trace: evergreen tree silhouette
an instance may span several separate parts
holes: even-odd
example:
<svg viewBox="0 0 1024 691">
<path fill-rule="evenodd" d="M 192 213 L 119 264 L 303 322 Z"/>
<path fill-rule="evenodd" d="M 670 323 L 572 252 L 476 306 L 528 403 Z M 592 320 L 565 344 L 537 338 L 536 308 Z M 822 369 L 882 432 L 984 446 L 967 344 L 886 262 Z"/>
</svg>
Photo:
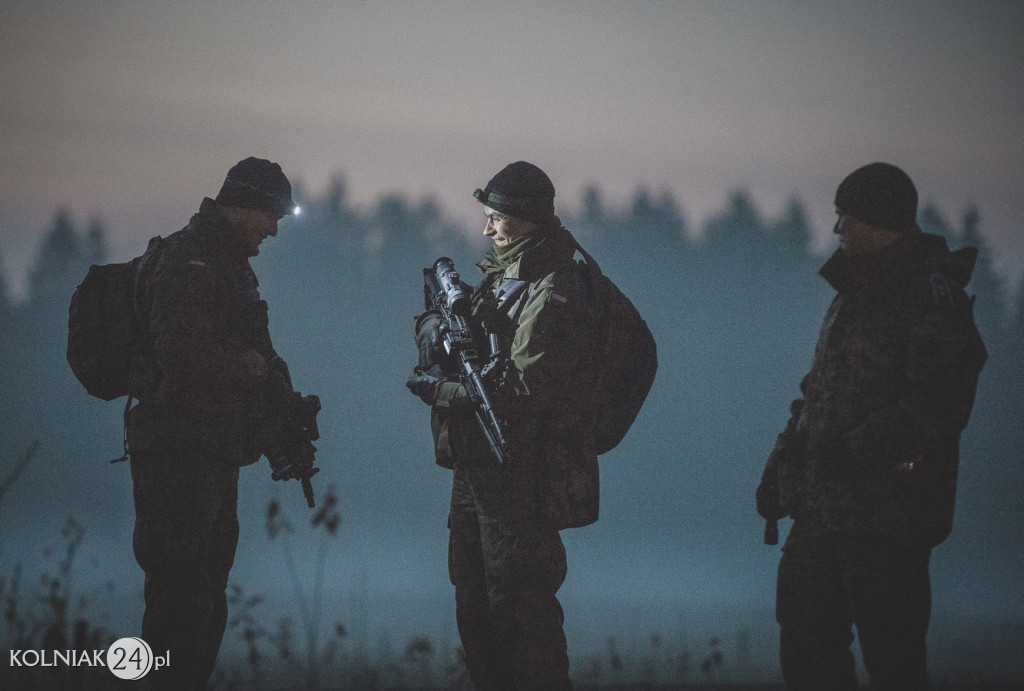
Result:
<svg viewBox="0 0 1024 691">
<path fill-rule="evenodd" d="M 812 239 L 812 232 L 805 207 L 799 199 L 792 197 L 787 202 L 786 206 L 780 218 L 769 227 L 769 235 L 778 250 L 793 254 L 805 255 L 809 252 Z"/>
<path fill-rule="evenodd" d="M 994 337 L 1002 331 L 1007 322 L 1008 312 L 1004 295 L 1004 281 L 995 268 L 991 247 L 980 231 L 980 215 L 976 207 L 972 206 L 963 213 L 961 237 L 964 246 L 977 248 L 979 253 L 969 288 L 976 296 L 974 312 L 979 324 Z"/>
<path fill-rule="evenodd" d="M 657 268 L 668 271 L 678 268 L 686 250 L 688 234 L 687 222 L 673 195 L 666 190 L 653 197 L 646 188 L 640 188 L 635 193 L 630 206 L 626 232 L 620 235 L 625 242 L 613 247 L 612 251 L 635 253 L 639 251 L 646 255 L 650 270 Z"/>
<path fill-rule="evenodd" d="M 12 365 L 9 355 L 12 351 L 13 341 L 16 337 L 15 307 L 9 291 L 7 278 L 3 268 L 3 254 L 0 250 L 0 387 L 10 382 Z M 0 401 L 4 395 L 0 393 Z"/>
<path fill-rule="evenodd" d="M 2 248 L 0 248 L 0 334 L 7 332 L 10 326 L 8 321 L 11 317 L 13 307 L 13 303 L 6 274 L 4 267 Z"/>
<path fill-rule="evenodd" d="M 1008 336 L 1008 341 L 1012 344 L 1024 345 L 1024 281 L 1020 281 L 1017 287 L 1016 296 L 1011 305 L 1011 312 L 1008 318 L 1008 323 L 1006 331 Z M 1020 370 L 1024 371 L 1024 358 L 1016 358 Z M 1024 377 L 1018 377 L 1018 381 L 1024 380 Z"/>
<path fill-rule="evenodd" d="M 82 259 L 84 264 L 102 264 L 108 262 L 109 250 L 106 234 L 106 229 L 101 219 L 97 217 L 91 220 L 85 235 L 85 245 Z"/>
<path fill-rule="evenodd" d="M 734 255 L 738 253 L 749 253 L 747 248 L 759 244 L 758 239 L 764 234 L 765 224 L 749 193 L 742 188 L 731 193 L 724 211 L 708 220 L 705 226 L 703 236 L 708 250 L 722 252 L 727 255 Z"/>
<path fill-rule="evenodd" d="M 918 214 L 918 225 L 925 232 L 941 236 L 946 238 L 948 242 L 952 243 L 956 238 L 952 227 L 939 209 L 933 203 L 929 202 L 922 206 Z"/>
<path fill-rule="evenodd" d="M 602 228 L 606 225 L 608 220 L 606 214 L 605 205 L 602 193 L 596 185 L 586 185 L 581 194 L 580 215 L 578 221 L 583 226 L 597 230 Z"/>
<path fill-rule="evenodd" d="M 68 209 L 62 209 L 57 212 L 51 228 L 44 237 L 39 253 L 28 275 L 26 303 L 26 311 L 34 313 L 38 322 L 45 322 L 59 312 L 66 312 L 72 292 L 84 276 L 89 263 L 81 239 L 76 231 Z"/>
<path fill-rule="evenodd" d="M 345 258 L 350 260 L 363 251 L 362 223 L 357 210 L 352 207 L 348 198 L 347 185 L 343 176 L 335 175 L 331 179 L 327 189 L 321 198 L 311 200 L 303 209 L 303 226 L 312 238 L 317 251 L 328 252 L 335 261 Z"/>
</svg>

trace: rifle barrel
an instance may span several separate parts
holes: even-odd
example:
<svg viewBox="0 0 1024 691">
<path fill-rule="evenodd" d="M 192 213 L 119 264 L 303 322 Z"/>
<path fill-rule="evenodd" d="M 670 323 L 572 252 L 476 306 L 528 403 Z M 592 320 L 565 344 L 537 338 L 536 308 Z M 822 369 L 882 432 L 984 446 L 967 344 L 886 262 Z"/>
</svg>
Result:
<svg viewBox="0 0 1024 691">
<path fill-rule="evenodd" d="M 311 482 L 309 478 L 305 476 L 301 481 L 303 491 L 307 504 L 309 508 L 315 508 L 315 503 L 313 490 Z"/>
</svg>

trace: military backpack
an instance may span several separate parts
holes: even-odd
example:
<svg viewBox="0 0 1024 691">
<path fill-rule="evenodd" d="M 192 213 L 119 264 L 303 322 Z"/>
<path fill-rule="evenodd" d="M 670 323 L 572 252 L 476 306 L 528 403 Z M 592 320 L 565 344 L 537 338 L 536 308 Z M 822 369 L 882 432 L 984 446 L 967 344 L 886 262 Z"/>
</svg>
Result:
<svg viewBox="0 0 1024 691">
<path fill-rule="evenodd" d="M 598 454 L 603 454 L 615 448 L 623 439 L 635 420 L 652 386 L 657 370 L 657 346 L 651 331 L 633 303 L 601 270 L 596 261 L 577 242 L 576 249 L 584 257 L 584 262 L 579 263 L 586 283 L 602 317 L 604 327 L 599 337 L 601 341 L 595 353 L 597 376 L 595 388 L 595 449 Z"/>
<path fill-rule="evenodd" d="M 135 286 L 139 268 L 160 238 L 154 238 L 143 255 L 127 262 L 91 266 L 86 276 L 73 294 L 69 309 L 68 332 L 66 357 L 73 373 L 89 394 L 107 401 L 130 394 L 130 382 L 133 358 L 143 350 L 146 339 L 146 329 L 137 316 L 135 305 Z"/>
</svg>

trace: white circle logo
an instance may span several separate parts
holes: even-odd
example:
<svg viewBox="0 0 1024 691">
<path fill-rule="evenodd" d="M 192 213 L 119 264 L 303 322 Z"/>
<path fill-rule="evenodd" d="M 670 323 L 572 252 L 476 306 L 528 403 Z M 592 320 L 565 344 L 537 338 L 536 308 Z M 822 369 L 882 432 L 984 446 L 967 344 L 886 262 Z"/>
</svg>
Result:
<svg viewBox="0 0 1024 691">
<path fill-rule="evenodd" d="M 148 644 L 140 638 L 123 638 L 114 642 L 108 650 L 106 658 L 107 666 L 114 675 L 121 679 L 134 680 L 142 678 L 152 669 L 154 660 L 153 652 Z"/>
</svg>

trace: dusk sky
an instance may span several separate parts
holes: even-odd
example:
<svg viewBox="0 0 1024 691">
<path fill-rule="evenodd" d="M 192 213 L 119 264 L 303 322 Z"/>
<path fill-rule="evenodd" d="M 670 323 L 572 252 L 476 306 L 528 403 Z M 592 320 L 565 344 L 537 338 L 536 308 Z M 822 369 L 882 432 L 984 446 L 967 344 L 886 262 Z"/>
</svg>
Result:
<svg viewBox="0 0 1024 691">
<path fill-rule="evenodd" d="M 576 208 L 584 184 L 599 184 L 611 203 L 624 202 L 638 186 L 674 192 L 692 227 L 723 206 L 731 191 L 744 187 L 770 216 L 793 194 L 806 203 L 822 249 L 828 247 L 834 188 L 846 173 L 865 163 L 881 159 L 902 166 L 917 183 L 923 202 L 933 202 L 955 222 L 970 203 L 981 208 L 983 232 L 997 249 L 1000 266 L 1015 276 L 1024 265 L 1024 40 L 1024 3 L 1016 2 L 284 2 L 63 2 L 0 0 L 0 260 L 5 277 L 18 293 L 41 237 L 62 205 L 80 225 L 97 216 L 108 226 L 114 260 L 139 254 L 149 236 L 183 227 L 203 196 L 215 194 L 229 166 L 252 153 L 276 161 L 311 194 L 319 194 L 333 175 L 342 174 L 355 203 L 368 206 L 388 191 L 435 196 L 451 215 L 474 222 L 479 211 L 469 193 L 510 160 L 525 159 L 544 167 L 557 185 L 559 209 Z"/>
</svg>

